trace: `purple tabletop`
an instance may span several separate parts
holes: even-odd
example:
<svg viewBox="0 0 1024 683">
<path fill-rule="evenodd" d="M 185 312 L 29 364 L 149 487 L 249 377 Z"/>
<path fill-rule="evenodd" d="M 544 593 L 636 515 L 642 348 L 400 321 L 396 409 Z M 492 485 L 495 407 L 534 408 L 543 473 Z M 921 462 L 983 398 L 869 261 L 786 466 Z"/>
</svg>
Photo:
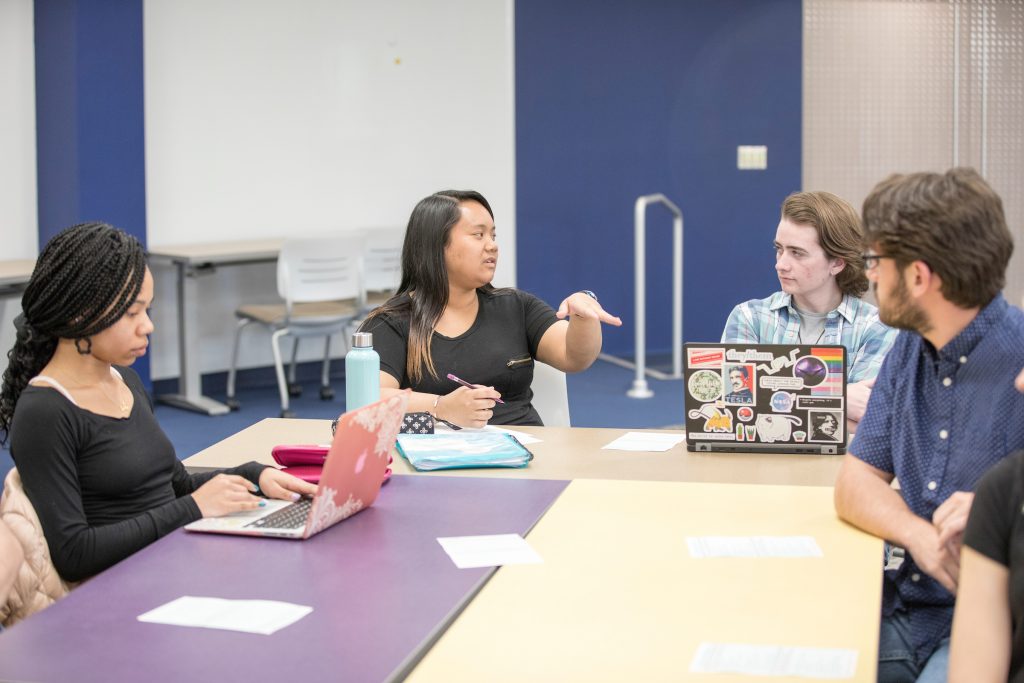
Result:
<svg viewBox="0 0 1024 683">
<path fill-rule="evenodd" d="M 374 506 L 306 541 L 197 534 L 179 530 L 87 582 L 55 605 L 0 634 L 0 681 L 62 682 L 288 680 L 381 681 L 405 675 L 493 573 L 494 569 L 457 569 L 437 542 L 436 537 L 528 532 L 569 482 L 515 479 L 396 476 L 385 486 Z M 280 600 L 314 607 L 312 614 L 270 636 L 138 622 L 136 616 L 184 595 L 227 598 Z"/>
</svg>

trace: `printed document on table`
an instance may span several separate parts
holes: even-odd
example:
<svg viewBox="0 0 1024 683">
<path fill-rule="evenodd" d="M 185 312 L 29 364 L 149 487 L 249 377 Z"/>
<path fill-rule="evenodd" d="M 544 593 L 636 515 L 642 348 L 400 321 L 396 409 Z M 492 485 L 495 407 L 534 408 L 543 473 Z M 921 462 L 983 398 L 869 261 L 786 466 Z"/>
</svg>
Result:
<svg viewBox="0 0 1024 683">
<path fill-rule="evenodd" d="M 516 564 L 538 564 L 544 562 L 534 549 L 518 533 L 497 535 L 466 536 L 458 537 L 441 537 L 436 539 L 458 568 L 468 568 L 489 567 Z"/>
<path fill-rule="evenodd" d="M 686 538 L 691 557 L 699 559 L 728 557 L 747 558 L 786 558 L 823 557 L 823 551 L 812 536 L 704 536 Z"/>
<path fill-rule="evenodd" d="M 312 607 L 277 601 L 263 600 L 234 600 L 204 597 L 184 596 L 138 616 L 139 621 L 153 623 L 238 631 L 269 635 L 297 621 L 313 611 Z"/>
<path fill-rule="evenodd" d="M 629 432 L 624 435 L 605 445 L 601 449 L 632 451 L 656 451 L 660 452 L 669 450 L 685 440 L 685 432 L 664 433 L 660 432 Z"/>
<path fill-rule="evenodd" d="M 753 676 L 800 677 L 804 678 L 837 680 L 850 679 L 855 675 L 858 655 L 857 650 L 836 648 L 796 647 L 721 643 L 700 643 L 689 670 L 695 673 L 734 673 Z"/>
</svg>

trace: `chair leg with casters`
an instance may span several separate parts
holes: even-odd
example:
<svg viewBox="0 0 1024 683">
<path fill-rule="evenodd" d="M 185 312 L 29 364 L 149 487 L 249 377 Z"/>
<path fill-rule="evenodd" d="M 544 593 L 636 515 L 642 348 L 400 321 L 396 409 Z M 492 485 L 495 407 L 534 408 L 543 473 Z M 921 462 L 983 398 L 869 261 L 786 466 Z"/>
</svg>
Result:
<svg viewBox="0 0 1024 683">
<path fill-rule="evenodd" d="M 302 395 L 302 387 L 297 381 L 297 361 L 300 338 L 295 336 L 292 351 L 292 355 L 289 369 L 287 386 L 289 395 L 293 397 L 298 397 Z"/>
<path fill-rule="evenodd" d="M 231 363 L 228 374 L 227 381 L 227 397 L 225 402 L 229 409 L 235 411 L 240 410 L 240 403 L 236 397 L 236 383 L 237 365 L 240 345 L 240 341 L 242 329 L 252 321 L 248 319 L 240 319 L 237 324 Z"/>
<path fill-rule="evenodd" d="M 324 354 L 324 358 L 322 366 L 322 372 L 320 394 L 320 398 L 325 401 L 332 400 L 335 394 L 333 389 L 330 385 L 330 355 L 331 335 L 326 335 Z"/>
<path fill-rule="evenodd" d="M 295 413 L 289 410 L 289 393 L 286 380 L 283 361 L 280 349 L 280 339 L 289 333 L 288 328 L 273 332 L 271 339 L 275 365 L 275 369 L 281 401 L 281 412 L 280 416 L 283 418 L 290 418 L 295 417 Z"/>
</svg>

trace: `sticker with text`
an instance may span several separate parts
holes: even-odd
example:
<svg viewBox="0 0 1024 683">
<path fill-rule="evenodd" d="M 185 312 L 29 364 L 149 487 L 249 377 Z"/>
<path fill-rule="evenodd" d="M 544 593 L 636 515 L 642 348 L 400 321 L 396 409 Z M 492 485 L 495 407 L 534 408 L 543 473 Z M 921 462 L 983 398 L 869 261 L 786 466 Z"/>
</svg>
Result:
<svg viewBox="0 0 1024 683">
<path fill-rule="evenodd" d="M 687 348 L 687 364 L 689 368 L 712 368 L 719 369 L 722 367 L 724 359 L 724 349 L 720 348 Z"/>
</svg>

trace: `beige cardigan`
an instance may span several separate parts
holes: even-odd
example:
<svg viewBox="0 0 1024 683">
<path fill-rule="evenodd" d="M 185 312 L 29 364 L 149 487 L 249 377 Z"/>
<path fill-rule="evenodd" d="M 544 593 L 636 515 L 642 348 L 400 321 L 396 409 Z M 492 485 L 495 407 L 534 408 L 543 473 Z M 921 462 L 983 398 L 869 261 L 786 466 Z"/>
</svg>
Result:
<svg viewBox="0 0 1024 683">
<path fill-rule="evenodd" d="M 5 604 L 0 604 L 0 625 L 10 626 L 45 608 L 68 593 L 77 584 L 65 582 L 58 574 L 51 560 L 48 546 L 35 510 L 25 493 L 17 470 L 13 467 L 5 479 L 3 493 L 0 497 L 0 517 L 10 528 L 23 547 L 25 558 Z"/>
</svg>

